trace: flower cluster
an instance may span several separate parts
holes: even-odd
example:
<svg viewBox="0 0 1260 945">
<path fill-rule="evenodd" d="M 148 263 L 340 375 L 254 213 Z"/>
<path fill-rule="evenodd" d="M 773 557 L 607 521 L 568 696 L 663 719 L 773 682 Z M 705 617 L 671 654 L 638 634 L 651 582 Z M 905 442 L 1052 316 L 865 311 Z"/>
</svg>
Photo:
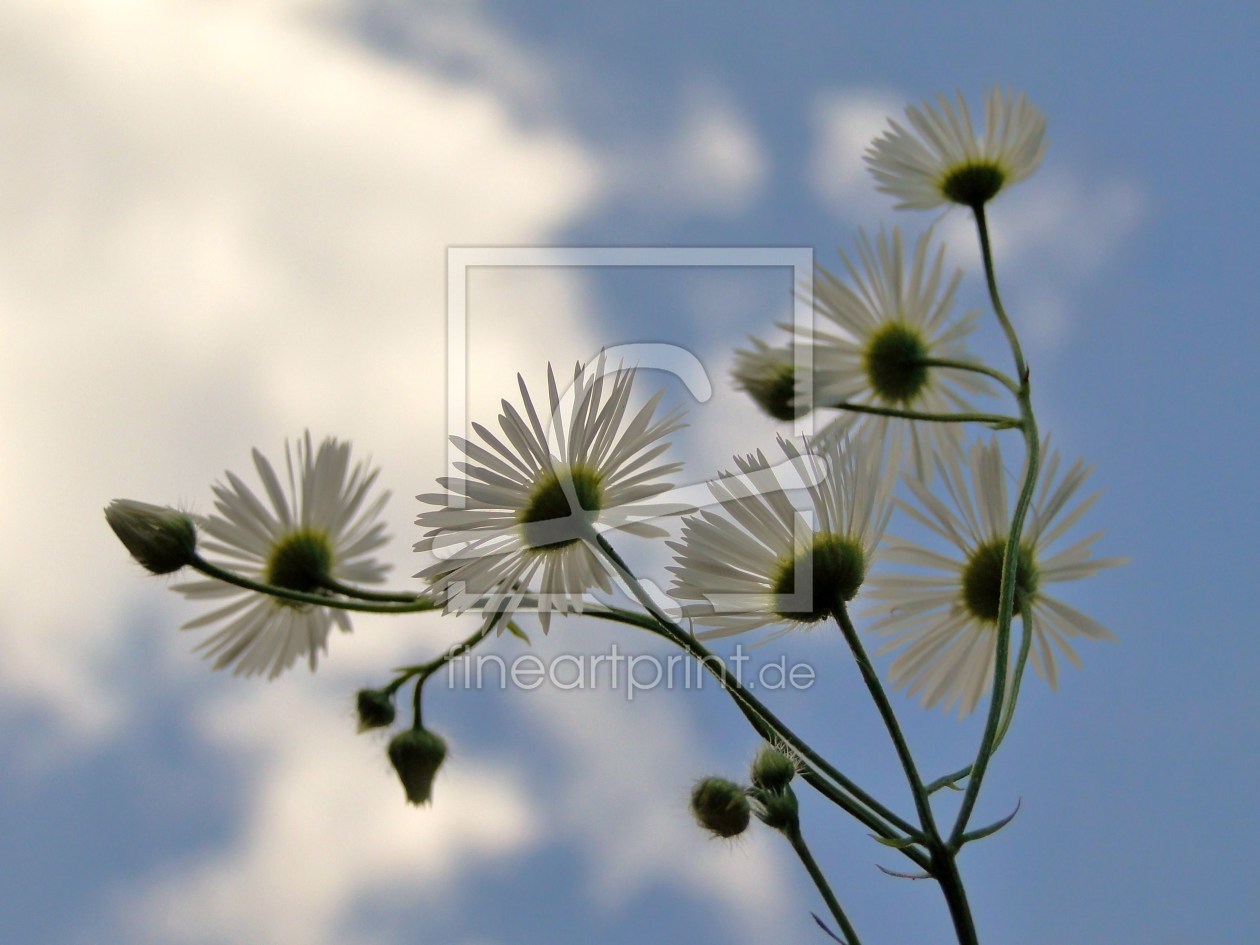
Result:
<svg viewBox="0 0 1260 945">
<path fill-rule="evenodd" d="M 360 689 L 354 703 L 361 731 L 390 729 L 400 687 L 412 684 L 412 723 L 389 739 L 387 754 L 411 804 L 429 804 L 448 744 L 422 722 L 424 683 L 445 665 L 504 630 L 529 641 L 516 619 L 528 611 L 548 633 L 554 615 L 589 613 L 649 631 L 681 648 L 719 678 L 764 744 L 744 785 L 715 775 L 695 783 L 690 804 L 698 824 L 720 839 L 739 837 L 757 820 L 786 837 L 816 883 L 847 942 L 858 938 L 805 845 L 793 781 L 798 776 L 943 885 L 961 943 L 977 941 L 953 860 L 962 845 L 1003 826 L 966 830 L 986 766 L 1011 721 L 1025 664 L 1055 687 L 1061 659 L 1080 666 L 1075 641 L 1111 639 L 1108 629 L 1047 591 L 1120 563 L 1092 554 L 1099 535 L 1069 539 L 1097 496 L 1080 496 L 1089 471 L 1080 461 L 1066 468 L 1037 427 L 1026 361 L 998 293 L 984 206 L 1037 169 L 1045 151 L 1045 119 L 1027 100 L 993 89 L 986 102 L 984 130 L 977 134 L 963 98 L 910 108 L 865 154 L 878 188 L 911 210 L 960 205 L 975 217 L 992 310 L 1010 345 L 1016 371 L 1008 376 L 967 351 L 980 312 L 954 313 L 961 271 L 950 271 L 931 227 L 911 241 L 896 227 L 858 236 L 856 255 L 799 288 L 817 318 L 777 344 L 754 338 L 734 355 L 733 383 L 773 420 L 794 424 L 813 413 L 815 433 L 734 458 L 734 467 L 692 491 L 674 483 L 683 464 L 666 456 L 683 411 L 661 409 L 662 392 L 636 397 L 637 366 L 611 365 L 602 353 L 564 377 L 548 366 L 542 397 L 517 376 L 518 402 L 504 400 L 495 427 L 473 423 L 471 435 L 450 438 L 462 457 L 419 502 L 420 591 L 378 591 L 388 567 L 374 557 L 386 542 L 378 469 L 351 461 L 349 443 L 307 435 L 285 450 L 284 478 L 258 450 L 252 453 L 261 493 L 230 472 L 214 488 L 215 512 L 203 517 L 143 502 L 117 500 L 105 510 L 107 522 L 137 562 L 157 576 L 193 568 L 200 576 L 173 589 L 215 605 L 184 628 L 217 627 L 198 646 L 219 670 L 274 677 L 304 657 L 313 670 L 333 626 L 350 630 L 349 611 L 479 613 L 470 637 L 425 662 L 396 669 L 392 681 Z M 705 641 L 749 632 L 770 637 L 830 623 L 840 631 L 898 754 L 920 818 L 915 826 L 872 798 L 787 728 L 752 692 L 711 663 Z M 887 678 L 924 705 L 970 714 L 990 695 L 984 734 L 973 764 L 933 784 L 968 780 L 952 832 L 943 834 L 888 695 L 849 612 L 855 601 L 888 662 Z M 673 554 L 669 604 L 649 592 L 612 544 L 627 535 L 656 540 Z M 1011 475 L 999 444 L 1023 437 L 1023 468 Z M 915 539 L 889 534 L 898 511 Z M 615 605 L 618 590 L 640 605 L 637 611 Z M 978 424 L 989 429 L 988 439 L 967 438 Z"/>
<path fill-rule="evenodd" d="M 421 495 L 419 551 L 430 559 L 420 572 L 433 606 L 485 614 L 484 628 L 506 626 L 523 604 L 537 612 L 545 630 L 553 613 L 579 613 L 589 592 L 611 593 L 613 568 L 599 544 L 608 532 L 668 538 L 661 520 L 687 510 L 674 550 L 672 595 L 703 637 L 816 625 L 846 608 L 864 586 L 875 605 L 872 632 L 888 638 L 892 681 L 933 704 L 973 710 L 991 684 L 1006 542 L 1012 519 L 998 444 L 974 444 L 965 457 L 963 418 L 974 414 L 973 398 L 993 395 L 993 375 L 965 350 L 979 313 L 954 316 L 953 303 L 961 272 L 947 272 L 930 227 L 908 253 L 901 229 L 858 238 L 856 260 L 842 256 L 843 277 L 821 268 L 808 292 L 819 320 L 777 347 L 755 338 L 735 355 L 734 382 L 769 416 L 786 423 L 818 410 L 830 414 L 812 441 L 780 440 L 775 463 L 759 450 L 708 484 L 714 506 L 697 510 L 662 499 L 682 464 L 662 459 L 682 412 L 659 413 L 660 393 L 632 409 L 633 368 L 610 366 L 602 355 L 576 369 L 563 390 L 550 367 L 541 408 L 519 376 L 519 407 L 504 400 L 496 431 L 474 423 L 475 439 L 451 437 L 465 458 L 435 493 Z M 116 502 L 106 511 L 112 528 L 146 569 L 165 574 L 199 561 L 209 576 L 174 586 L 187 597 L 222 602 L 185 629 L 222 625 L 198 646 L 222 669 L 274 676 L 304 656 L 313 668 L 332 626 L 351 628 L 342 602 L 349 585 L 377 584 L 387 569 L 370 556 L 386 542 L 378 517 L 387 496 L 370 497 L 379 471 L 349 463 L 349 445 L 327 438 L 316 449 L 309 434 L 286 452 L 287 489 L 262 453 L 253 454 L 266 502 L 233 473 L 215 489 L 216 514 L 197 518 L 145 503 Z M 906 109 L 907 125 L 893 121 L 865 155 L 878 186 L 909 209 L 956 203 L 976 209 L 1035 171 L 1044 153 L 1045 118 L 1027 100 L 991 90 L 983 133 L 976 134 L 964 99 Z M 1077 664 L 1069 637 L 1107 638 L 1105 628 L 1042 591 L 1048 583 L 1088 576 L 1115 561 L 1090 559 L 1091 537 L 1051 556 L 1047 550 L 1090 504 L 1083 502 L 1052 526 L 1086 475 L 1079 462 L 1052 488 L 1059 459 L 1053 454 L 1040 474 L 1040 489 L 1017 553 L 1012 611 L 1027 627 L 1033 668 L 1054 684 L 1058 653 Z M 900 503 L 910 517 L 954 546 L 957 559 L 885 534 L 900 471 L 918 507 Z M 933 574 L 872 570 L 877 556 Z M 955 509 L 933 496 L 930 485 L 938 473 Z M 245 578 L 228 584 L 222 571 Z"/>
</svg>

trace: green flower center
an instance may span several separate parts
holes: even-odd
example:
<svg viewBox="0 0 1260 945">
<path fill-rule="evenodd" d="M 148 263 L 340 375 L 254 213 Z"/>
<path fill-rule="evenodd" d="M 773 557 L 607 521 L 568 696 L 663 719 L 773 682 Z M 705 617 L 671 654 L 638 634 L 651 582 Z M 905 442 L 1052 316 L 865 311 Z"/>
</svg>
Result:
<svg viewBox="0 0 1260 945">
<path fill-rule="evenodd" d="M 308 593 L 318 592 L 330 574 L 333 561 L 333 552 L 330 540 L 325 532 L 312 529 L 301 529 L 287 535 L 273 547 L 266 566 L 265 582 L 281 588 Z M 277 602 L 285 606 L 301 607 L 306 605 L 276 598 Z"/>
<path fill-rule="evenodd" d="M 929 369 L 923 362 L 929 354 L 928 344 L 920 332 L 903 322 L 893 321 L 879 328 L 868 341 L 864 356 L 865 368 L 873 391 L 886 402 L 905 405 L 913 401 L 927 384 Z"/>
<path fill-rule="evenodd" d="M 593 522 L 604 505 L 604 493 L 601 473 L 581 465 L 566 469 L 562 468 L 545 474 L 535 485 L 524 508 L 518 513 L 517 520 L 521 526 L 527 546 L 534 551 L 554 550 L 566 547 L 578 540 L 585 524 L 576 520 L 577 514 L 585 515 L 588 523 Z"/>
<path fill-rule="evenodd" d="M 952 202 L 975 208 L 982 205 L 998 194 L 1006 180 L 1006 173 L 994 163 L 968 163 L 950 170 L 943 177 L 940 183 L 941 192 Z"/>
<path fill-rule="evenodd" d="M 962 597 L 967 610 L 976 618 L 985 623 L 996 624 L 999 611 L 1002 567 L 1006 538 L 994 538 L 981 545 L 971 553 L 964 567 L 962 577 Z M 1016 565 L 1016 586 L 1013 615 L 1019 615 L 1025 605 L 1033 600 L 1040 582 L 1032 547 L 1024 543 L 1019 549 Z"/>
<path fill-rule="evenodd" d="M 795 374 L 792 366 L 784 365 L 776 368 L 770 376 L 745 382 L 745 389 L 762 410 L 775 420 L 782 422 L 790 422 L 808 413 L 808 408 L 795 406 Z"/>
<path fill-rule="evenodd" d="M 809 548 L 799 554 L 781 559 L 771 582 L 772 592 L 778 596 L 776 614 L 786 619 L 808 623 L 814 623 L 825 619 L 855 596 L 864 579 L 866 567 L 865 553 L 858 543 L 848 538 L 829 533 L 820 533 L 815 535 Z M 797 593 L 798 577 L 803 589 Z"/>
</svg>

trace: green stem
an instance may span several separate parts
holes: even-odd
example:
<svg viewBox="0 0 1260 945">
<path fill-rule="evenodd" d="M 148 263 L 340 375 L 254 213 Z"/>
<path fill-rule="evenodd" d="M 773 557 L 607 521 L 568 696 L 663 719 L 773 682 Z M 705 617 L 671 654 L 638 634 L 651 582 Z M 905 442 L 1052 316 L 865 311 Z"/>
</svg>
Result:
<svg viewBox="0 0 1260 945">
<path fill-rule="evenodd" d="M 782 831 L 809 874 L 815 886 L 827 905 L 829 911 L 841 930 L 847 945 L 860 945 L 860 939 L 832 890 L 826 878 L 811 853 L 800 831 L 799 822 L 795 820 Z"/>
<path fill-rule="evenodd" d="M 433 659 L 424 663 L 401 667 L 394 671 L 399 674 L 400 681 L 391 684 L 395 688 L 408 678 L 414 676 L 418 677 L 421 684 L 451 661 L 463 655 L 478 645 L 489 636 L 498 621 L 487 623 L 461 642 L 450 647 Z"/>
<path fill-rule="evenodd" d="M 1026 621 L 1020 620 L 1023 630 L 1019 654 L 1016 659 L 1015 670 L 1011 677 L 1011 691 L 1006 703 L 1002 719 L 995 737 L 993 748 L 994 753 L 1004 739 L 1012 721 L 1024 672 L 1030 652 L 1032 636 L 1031 630 Z M 926 791 L 930 795 L 969 776 L 973 767 L 970 764 L 956 771 L 938 778 L 926 786 Z"/>
<path fill-rule="evenodd" d="M 421 599 L 423 595 L 411 592 L 375 591 L 341 583 L 329 577 L 324 579 L 322 583 L 323 588 L 333 593 L 360 600 L 388 603 L 412 603 Z"/>
<path fill-rule="evenodd" d="M 956 849 L 965 832 L 990 760 L 997 746 L 1005 705 L 1006 685 L 1009 668 L 1010 637 L 1016 596 L 1016 573 L 1023 526 L 1031 504 L 1040 465 L 1040 440 L 1031 401 L 1029 373 L 1016 335 L 1002 305 L 998 291 L 986 220 L 982 206 L 977 206 L 975 212 L 990 298 L 997 316 L 1009 341 L 1020 381 L 1018 399 L 1021 415 L 1020 425 L 1026 444 L 1026 461 L 1024 478 L 1011 521 L 1003 556 L 1000 597 L 996 629 L 994 679 L 986 724 L 948 844 Z"/>
<path fill-rule="evenodd" d="M 951 851 L 938 847 L 933 852 L 933 874 L 941 885 L 959 945 L 979 945 L 977 933 L 963 883 L 956 862 L 955 854 Z"/>
<path fill-rule="evenodd" d="M 987 220 L 983 204 L 973 207 L 976 221 L 990 299 L 997 317 L 1006 336 L 1012 352 L 1016 368 L 1016 375 L 1023 390 L 1026 386 L 1027 367 L 1019 340 L 1001 302 L 996 279 Z"/>
<path fill-rule="evenodd" d="M 302 592 L 255 581 L 213 564 L 194 553 L 190 566 L 207 576 L 254 592 L 296 602 L 358 612 L 395 614 L 424 612 L 436 609 L 439 605 L 430 598 L 411 596 L 408 603 L 377 603 L 369 601 L 348 600 L 317 593 Z"/>
<path fill-rule="evenodd" d="M 929 800 L 913 757 L 890 702 L 876 672 L 873 667 L 844 605 L 840 605 L 832 613 L 843 634 L 874 703 L 893 743 L 911 791 L 923 831 L 928 836 L 937 837 L 937 829 Z"/>
<path fill-rule="evenodd" d="M 1018 427 L 1021 422 L 1016 418 L 999 414 L 977 413 L 953 413 L 945 414 L 927 413 L 848 402 L 840 402 L 833 404 L 823 403 L 818 406 L 876 415 L 932 422 L 963 423 L 973 422 L 987 424 L 998 429 L 1006 429 Z"/>
<path fill-rule="evenodd" d="M 664 615 L 643 589 L 629 568 L 603 536 L 593 532 L 586 537 L 609 561 L 630 592 L 654 618 L 660 634 L 686 651 L 717 678 L 758 733 L 768 741 L 781 740 L 840 788 L 843 792 L 824 792 L 828 797 L 877 834 L 888 839 L 900 839 L 904 836 L 923 839 L 917 829 L 878 802 L 835 768 L 790 729 L 770 710 L 743 687 L 742 683 L 727 669 L 723 660 L 703 646 L 695 637 Z M 626 620 L 625 612 L 604 614 L 594 610 L 595 615 L 642 625 L 637 621 Z M 918 851 L 906 849 L 904 853 L 920 865 L 924 865 L 922 856 Z"/>
<path fill-rule="evenodd" d="M 1022 636 L 1020 650 L 1017 656 L 1014 671 L 1010 680 L 1010 691 L 995 740 L 994 749 L 1002 742 L 1009 728 L 1013 718 L 1023 677 L 1031 647 L 1032 637 L 1032 629 L 1026 616 L 1022 616 L 1021 620 Z M 1029 612 L 1021 606 L 1021 612 L 1025 615 Z"/>
<path fill-rule="evenodd" d="M 422 696 L 423 688 L 428 679 L 451 661 L 468 652 L 485 640 L 498 623 L 498 619 L 484 622 L 476 631 L 464 640 L 448 649 L 433 659 L 421 664 L 403 667 L 396 670 L 397 678 L 386 687 L 387 691 L 394 692 L 410 678 L 415 678 L 415 685 L 413 693 L 413 727 L 418 729 L 422 727 Z"/>
<path fill-rule="evenodd" d="M 999 382 L 1010 391 L 1013 395 L 1018 396 L 1019 388 L 1017 383 L 1006 374 L 982 364 L 968 361 L 938 358 L 922 358 L 917 362 L 928 367 L 935 367 L 968 371 L 985 375 Z"/>
<path fill-rule="evenodd" d="M 974 926 L 962 881 L 955 862 L 955 850 L 948 848 L 942 840 L 935 821 L 928 792 L 924 787 L 913 758 L 885 691 L 861 643 L 860 638 L 847 613 L 847 608 L 839 606 L 833 614 L 842 631 L 896 749 L 916 804 L 916 808 L 931 851 L 928 871 L 940 884 L 954 923 L 960 945 L 977 945 Z"/>
</svg>

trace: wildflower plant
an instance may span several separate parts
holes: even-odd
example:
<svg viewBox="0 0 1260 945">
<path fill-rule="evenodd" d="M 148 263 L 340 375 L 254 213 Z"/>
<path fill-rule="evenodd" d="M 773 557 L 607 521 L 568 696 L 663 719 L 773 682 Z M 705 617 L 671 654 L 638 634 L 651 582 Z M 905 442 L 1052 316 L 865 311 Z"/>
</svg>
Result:
<svg viewBox="0 0 1260 945">
<path fill-rule="evenodd" d="M 760 746 L 745 780 L 707 773 L 695 781 L 689 804 L 698 826 L 721 839 L 768 827 L 791 847 L 830 916 L 817 922 L 831 939 L 853 945 L 863 940 L 805 841 L 805 791 L 832 803 L 906 864 L 890 873 L 938 883 L 959 945 L 981 941 L 958 863 L 959 852 L 1010 823 L 975 824 L 972 815 L 992 761 L 1012 723 L 1026 666 L 1054 686 L 1062 659 L 1079 666 L 1076 642 L 1111 638 L 1109 630 L 1048 591 L 1120 562 L 1092 555 L 1098 534 L 1071 538 L 1096 496 L 1078 497 L 1089 471 L 1079 461 L 1065 468 L 1038 429 L 1028 364 L 999 292 L 985 206 L 1036 170 L 1044 152 L 1045 117 L 1025 99 L 993 89 L 979 134 L 962 99 L 909 108 L 866 152 L 877 186 L 911 210 L 960 204 L 974 216 L 993 319 L 1009 344 L 1013 371 L 982 363 L 965 349 L 982 316 L 952 310 L 961 273 L 948 273 L 931 229 L 910 244 L 898 229 L 857 237 L 858 256 L 835 275 L 822 269 L 807 293 L 819 319 L 778 345 L 755 338 L 736 352 L 732 380 L 757 409 L 786 424 L 815 413 L 817 435 L 757 446 L 707 482 L 708 501 L 676 487 L 681 464 L 668 455 L 683 414 L 660 409 L 661 391 L 641 399 L 636 369 L 598 355 L 566 376 L 550 366 L 541 396 L 518 377 L 518 401 L 504 400 L 497 422 L 471 425 L 476 438 L 451 437 L 462 458 L 436 491 L 420 494 L 417 590 L 379 590 L 386 568 L 373 557 L 386 541 L 376 469 L 350 460 L 350 444 L 306 435 L 286 451 L 287 483 L 259 451 L 253 452 L 262 497 L 234 473 L 214 488 L 215 512 L 203 517 L 143 502 L 116 500 L 105 510 L 108 523 L 134 558 L 151 573 L 200 572 L 175 590 L 220 605 L 186 625 L 218 628 L 200 644 L 217 668 L 275 677 L 304 656 L 312 670 L 333 626 L 350 630 L 350 613 L 478 612 L 482 617 L 466 639 L 355 694 L 360 731 L 392 729 L 405 709 L 397 695 L 410 686 L 410 717 L 388 741 L 387 755 L 412 805 L 429 805 L 448 755 L 446 741 L 422 720 L 426 683 L 446 665 L 508 632 L 529 644 L 518 619 L 533 612 L 546 632 L 579 617 L 611 621 L 670 642 L 719 681 Z M 912 809 L 877 798 L 847 773 L 843 741 L 830 758 L 820 746 L 835 720 L 822 720 L 812 742 L 793 730 L 705 645 L 710 638 L 746 634 L 758 637 L 837 629 L 895 752 Z M 920 768 L 890 692 L 899 687 L 928 707 L 982 712 L 982 731 L 967 764 L 934 777 Z M 670 538 L 673 607 L 649 591 L 613 543 Z M 902 539 L 900 522 L 916 525 L 943 548 Z M 939 804 L 944 787 L 958 791 L 957 803 Z M 1016 475 L 1005 457 L 1023 447 Z"/>
</svg>

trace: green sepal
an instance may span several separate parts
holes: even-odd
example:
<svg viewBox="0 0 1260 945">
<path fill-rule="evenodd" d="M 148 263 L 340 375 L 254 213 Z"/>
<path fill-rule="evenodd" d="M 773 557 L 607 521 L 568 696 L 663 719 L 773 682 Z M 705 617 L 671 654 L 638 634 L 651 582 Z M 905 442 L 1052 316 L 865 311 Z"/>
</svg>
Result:
<svg viewBox="0 0 1260 945">
<path fill-rule="evenodd" d="M 993 824 L 965 834 L 961 838 L 958 843 L 958 849 L 970 841 L 982 839 L 999 831 L 1011 822 L 1019 812 L 1022 801 L 1020 798 L 1011 814 Z"/>
<path fill-rule="evenodd" d="M 933 875 L 927 872 L 917 873 L 909 873 L 896 871 L 888 869 L 876 863 L 877 869 L 886 874 L 892 877 L 913 880 L 931 879 Z"/>
<path fill-rule="evenodd" d="M 508 620 L 504 625 L 504 629 L 520 639 L 527 645 L 532 645 L 528 636 L 514 620 Z"/>
<path fill-rule="evenodd" d="M 920 844 L 920 840 L 914 837 L 892 838 L 887 838 L 874 834 L 869 834 L 870 837 L 881 844 L 894 849 L 901 850 Z"/>
</svg>

